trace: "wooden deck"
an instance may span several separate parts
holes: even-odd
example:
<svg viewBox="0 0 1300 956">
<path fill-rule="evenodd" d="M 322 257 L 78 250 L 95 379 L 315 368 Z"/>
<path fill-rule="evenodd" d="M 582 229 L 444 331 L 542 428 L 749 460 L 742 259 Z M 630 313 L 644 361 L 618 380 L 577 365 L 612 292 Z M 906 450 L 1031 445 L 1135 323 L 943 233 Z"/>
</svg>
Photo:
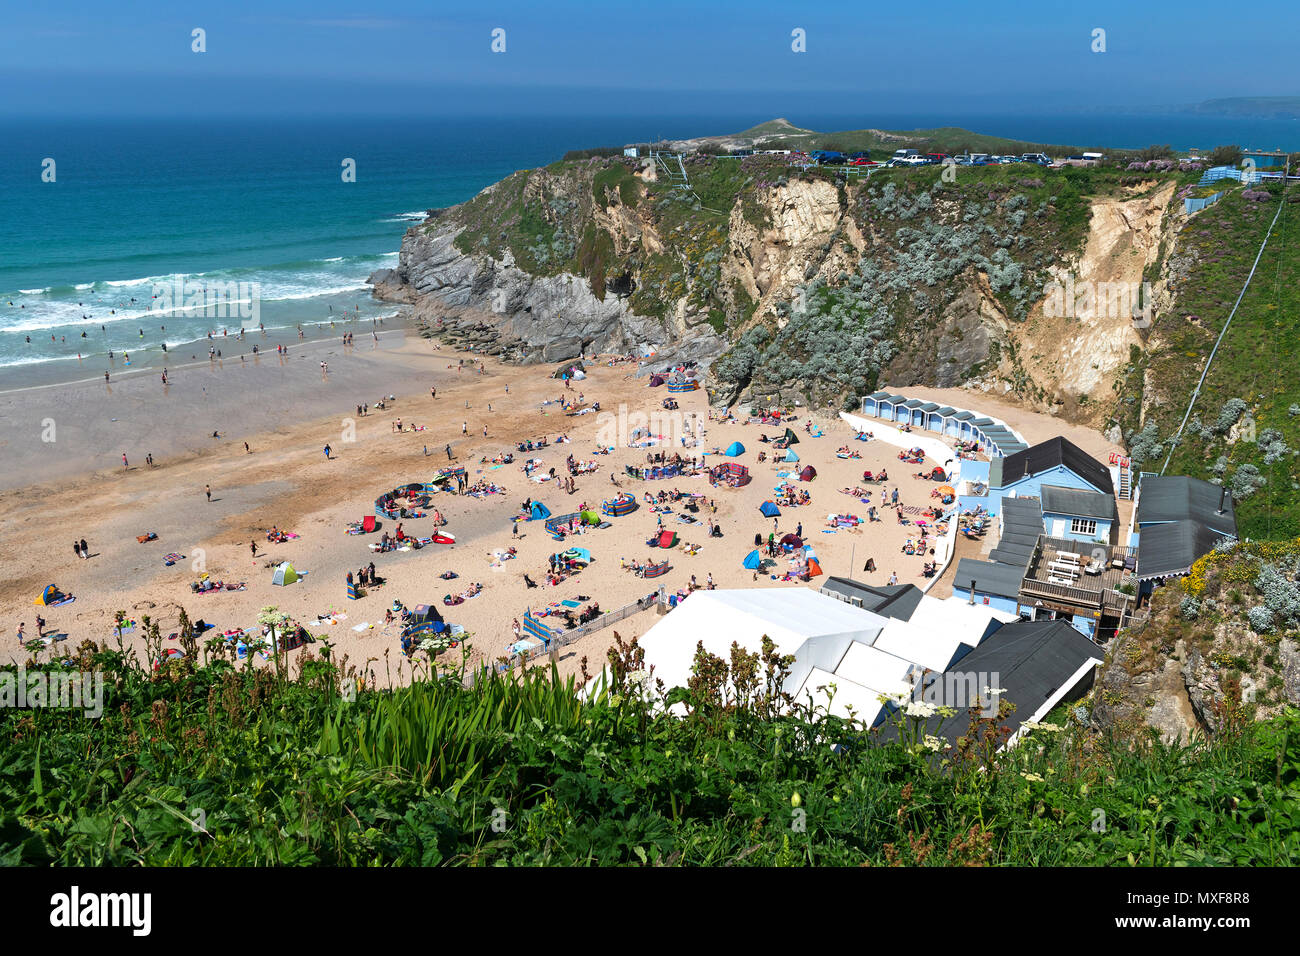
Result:
<svg viewBox="0 0 1300 956">
<path fill-rule="evenodd" d="M 1073 541 L 1040 535 L 1021 585 L 1021 593 L 1026 597 L 1092 611 L 1103 610 L 1114 613 L 1120 612 L 1132 598 L 1116 590 L 1127 575 L 1121 563 L 1135 552 L 1132 548 Z M 1088 573 L 1089 568 L 1102 567 L 1101 573 Z M 1111 566 L 1118 560 L 1122 567 Z"/>
</svg>

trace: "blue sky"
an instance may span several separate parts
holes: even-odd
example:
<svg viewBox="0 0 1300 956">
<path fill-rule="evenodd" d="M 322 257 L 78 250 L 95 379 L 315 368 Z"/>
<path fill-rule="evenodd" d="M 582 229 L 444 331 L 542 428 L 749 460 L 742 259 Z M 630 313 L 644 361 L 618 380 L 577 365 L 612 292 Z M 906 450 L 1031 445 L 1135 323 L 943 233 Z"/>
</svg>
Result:
<svg viewBox="0 0 1300 956">
<path fill-rule="evenodd" d="M 23 4 L 9 2 L 0 34 L 0 115 L 76 116 L 349 113 L 455 115 L 615 110 L 632 114 L 710 114 L 754 108 L 766 115 L 867 108 L 892 112 L 957 108 L 988 113 L 1163 106 L 1222 96 L 1300 94 L 1300 57 L 1295 56 L 1300 10 L 1281 8 L 1260 19 L 1226 13 L 1224 3 L 1086 4 L 880 0 L 801 5 L 763 0 L 744 3 L 662 0 L 650 6 L 548 0 L 460 3 L 300 0 L 179 4 L 139 0 Z M 206 29 L 207 53 L 191 52 L 191 29 Z M 806 30 L 807 53 L 791 52 L 791 30 Z M 506 30 L 506 53 L 491 53 L 491 30 Z M 1106 53 L 1091 52 L 1093 28 L 1106 30 Z"/>
</svg>

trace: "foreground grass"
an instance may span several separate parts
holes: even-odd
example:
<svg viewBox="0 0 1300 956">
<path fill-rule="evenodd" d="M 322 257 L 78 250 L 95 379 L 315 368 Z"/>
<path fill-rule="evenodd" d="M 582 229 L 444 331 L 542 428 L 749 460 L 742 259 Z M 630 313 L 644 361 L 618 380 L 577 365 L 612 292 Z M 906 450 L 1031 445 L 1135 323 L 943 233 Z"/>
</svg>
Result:
<svg viewBox="0 0 1300 956">
<path fill-rule="evenodd" d="M 332 664 L 309 660 L 293 680 L 265 669 L 248 672 L 223 661 L 147 675 L 113 652 L 83 647 L 78 665 L 104 669 L 107 709 L 97 721 L 72 711 L 7 709 L 0 714 L 0 863 L 78 865 L 435 865 L 446 864 L 747 865 L 972 864 L 1067 865 L 1287 864 L 1300 861 L 1300 720 L 1295 713 L 1258 727 L 1243 718 L 1212 744 L 1168 748 L 1147 741 L 1125 746 L 1079 730 L 1041 728 L 1009 755 L 992 755 L 1000 736 L 994 720 L 977 725 L 962 746 L 939 757 L 905 726 L 899 742 L 874 741 L 854 724 L 828 717 L 774 717 L 761 701 L 722 701 L 716 671 L 676 694 L 692 711 L 685 720 L 655 714 L 626 689 L 587 705 L 545 671 L 511 680 L 486 676 L 469 690 L 452 674 L 392 693 L 363 688 L 342 698 Z"/>
</svg>

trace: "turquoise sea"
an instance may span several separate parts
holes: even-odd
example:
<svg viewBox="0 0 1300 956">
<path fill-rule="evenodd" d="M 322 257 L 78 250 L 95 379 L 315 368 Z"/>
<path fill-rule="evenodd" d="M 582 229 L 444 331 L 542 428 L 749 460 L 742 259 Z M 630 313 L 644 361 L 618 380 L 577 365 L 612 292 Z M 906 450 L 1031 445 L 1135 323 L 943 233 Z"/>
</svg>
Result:
<svg viewBox="0 0 1300 956">
<path fill-rule="evenodd" d="M 371 318 L 391 314 L 393 307 L 370 301 L 364 281 L 373 270 L 394 264 L 403 232 L 428 209 L 459 203 L 510 172 L 551 162 L 571 149 L 643 141 L 654 136 L 687 137 L 744 129 L 769 117 L 740 115 L 678 119 L 637 117 L 539 118 L 432 121 L 295 120 L 247 122 L 187 120 L 0 122 L 0 385 L 83 375 L 82 356 L 129 352 L 135 365 L 159 364 L 163 342 L 174 352 L 207 351 L 206 333 L 262 322 L 272 344 L 295 340 L 299 323 L 316 335 L 336 334 L 327 323 L 369 329 Z M 1295 122 L 1207 117 L 839 115 L 789 117 L 798 125 L 825 130 L 866 127 L 905 128 L 953 125 L 1036 141 L 1120 147 L 1169 142 L 1177 148 L 1232 142 L 1265 148 L 1298 148 Z M 166 312 L 154 307 L 159 284 L 190 289 L 233 282 L 255 284 L 260 296 L 258 319 Z M 356 182 L 342 181 L 343 160 L 355 160 Z M 54 160 L 54 182 L 41 181 L 46 159 Z"/>
</svg>

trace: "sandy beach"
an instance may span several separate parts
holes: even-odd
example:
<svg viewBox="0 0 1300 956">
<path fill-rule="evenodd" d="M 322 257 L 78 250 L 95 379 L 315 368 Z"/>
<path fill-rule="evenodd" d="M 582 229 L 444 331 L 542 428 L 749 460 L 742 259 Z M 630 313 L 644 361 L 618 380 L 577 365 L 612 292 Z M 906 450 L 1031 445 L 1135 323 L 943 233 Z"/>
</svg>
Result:
<svg viewBox="0 0 1300 956">
<path fill-rule="evenodd" d="M 918 538 L 918 527 L 881 508 L 879 522 L 866 523 L 868 505 L 840 490 L 861 485 L 879 507 L 882 487 L 862 483 L 862 471 L 887 469 L 911 523 L 932 504 L 933 483 L 913 477 L 943 462 L 907 465 L 892 444 L 857 441 L 839 418 L 814 417 L 822 438 L 805 431 L 806 414 L 796 409 L 799 463 L 817 468 L 815 480 L 793 483 L 811 494 L 811 502 L 766 519 L 758 510 L 780 481 L 773 451 L 759 436 L 779 437 L 784 427 L 707 421 L 698 447 L 677 450 L 710 461 L 734 460 L 750 468 L 752 480 L 745 488 L 712 487 L 704 475 L 642 482 L 623 473 L 658 449 L 620 447 L 598 456 L 599 414 L 564 415 L 560 399 L 611 413 L 662 415 L 666 389 L 648 387 L 632 365 L 588 363 L 588 376 L 567 392 L 551 366 L 508 367 L 395 330 L 350 348 L 322 343 L 288 358 L 178 370 L 166 392 L 152 375 L 106 387 L 86 384 L 5 393 L 5 547 L 0 569 L 0 655 L 22 660 L 15 634 L 20 621 L 33 639 L 37 612 L 69 648 L 86 638 L 113 643 L 113 612 L 154 616 L 165 636 L 175 629 L 179 608 L 218 629 L 254 628 L 261 607 L 277 605 L 383 684 L 409 679 L 409 665 L 400 664 L 400 624 L 384 625 L 385 611 L 398 599 L 408 607 L 435 602 L 448 621 L 464 626 L 475 658 L 496 659 L 515 641 L 512 621 L 566 599 L 612 611 L 663 587 L 671 593 L 697 585 L 804 587 L 802 582 L 772 580 L 789 562 L 756 574 L 741 567 L 758 534 L 797 532 L 815 548 L 824 571 L 884 585 L 892 574 L 921 586 L 924 554 L 903 554 L 904 541 Z M 456 542 L 375 554 L 368 545 L 398 522 L 383 518 L 375 535 L 347 535 L 346 524 L 373 512 L 376 497 L 402 484 L 427 480 L 448 462 L 446 444 L 473 483 L 486 478 L 505 490 L 482 498 L 439 493 L 431 500 Z M 599 505 L 620 490 L 637 495 L 639 510 L 559 543 L 537 522 L 511 522 L 526 499 L 540 499 L 557 515 Z M 644 633 L 658 618 L 653 607 L 564 647 L 561 673 L 577 673 L 584 656 L 595 673 L 617 630 L 625 639 Z M 524 476 L 524 460 L 541 459 L 539 473 L 565 475 L 569 455 L 598 463 L 596 472 L 575 478 L 575 493 Z M 588 548 L 595 561 L 556 587 L 545 584 L 549 556 L 571 546 Z M 681 505 L 657 515 L 643 499 L 662 490 L 703 494 L 697 525 L 681 522 Z M 344 576 L 372 561 L 384 583 L 356 601 L 346 600 Z M 199 595 L 191 591 L 197 559 L 213 580 L 246 582 L 246 590 Z M 48 583 L 77 597 L 70 605 L 40 609 L 32 603 Z M 622 566 L 659 560 L 667 554 L 672 570 L 649 582 Z M 288 587 L 272 586 L 273 564 L 287 559 L 306 576 Z M 661 520 L 679 536 L 679 548 L 666 552 L 646 546 Z M 709 417 L 703 390 L 676 395 L 681 413 Z M 855 513 L 865 521 L 859 529 L 827 528 L 830 513 Z M 442 595 L 459 593 L 480 582 L 482 593 L 454 607 L 443 607 Z M 406 535 L 432 535 L 432 516 L 402 521 Z M 44 417 L 56 420 L 57 440 L 42 450 L 38 425 Z M 1013 420 L 1029 435 L 1051 424 L 1023 411 Z M 357 418 L 356 405 L 395 395 L 389 408 Z M 550 444 L 540 451 L 520 453 L 516 443 L 545 436 Z M 748 449 L 736 460 L 714 454 L 735 440 Z M 265 539 L 272 526 L 299 536 L 279 545 Z M 92 557 L 77 558 L 70 544 L 85 537 Z M 509 452 L 515 462 L 498 466 L 479 461 Z M 347 616 L 335 624 L 309 624 L 334 611 Z M 838 458 L 835 450 L 846 445 L 862 458 Z M 719 524 L 724 537 L 708 538 L 707 521 Z M 397 418 L 424 431 L 394 431 Z M 126 638 L 144 650 L 139 627 Z M 168 568 L 169 552 L 186 556 Z"/>
</svg>

